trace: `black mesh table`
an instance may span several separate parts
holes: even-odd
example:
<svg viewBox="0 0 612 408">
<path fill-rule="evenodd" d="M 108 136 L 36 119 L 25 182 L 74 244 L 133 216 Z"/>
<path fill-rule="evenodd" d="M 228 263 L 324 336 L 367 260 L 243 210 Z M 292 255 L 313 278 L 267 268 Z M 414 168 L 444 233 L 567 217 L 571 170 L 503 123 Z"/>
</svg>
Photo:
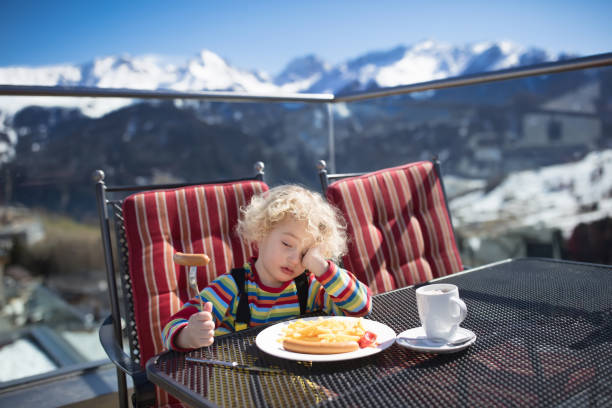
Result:
<svg viewBox="0 0 612 408">
<path fill-rule="evenodd" d="M 403 406 L 612 406 L 612 267 L 607 266 L 528 258 L 501 262 L 453 275 L 438 281 L 456 284 L 468 308 L 468 316 L 462 325 L 476 333 L 479 339 L 470 347 L 455 354 L 428 354 L 412 351 L 395 344 L 374 356 L 334 363 L 314 363 L 287 361 L 262 352 L 255 346 L 255 337 L 263 328 L 252 329 L 216 338 L 214 346 L 186 353 L 167 352 L 153 358 L 147 363 L 147 375 L 151 381 L 186 403 L 195 406 L 272 407 L 317 406 L 328 407 Z M 372 313 L 368 318 L 385 323 L 398 333 L 419 325 L 414 286 L 374 296 Z M 186 355 L 239 362 L 243 364 L 280 368 L 284 373 L 264 373 L 196 364 L 184 361 Z"/>
</svg>

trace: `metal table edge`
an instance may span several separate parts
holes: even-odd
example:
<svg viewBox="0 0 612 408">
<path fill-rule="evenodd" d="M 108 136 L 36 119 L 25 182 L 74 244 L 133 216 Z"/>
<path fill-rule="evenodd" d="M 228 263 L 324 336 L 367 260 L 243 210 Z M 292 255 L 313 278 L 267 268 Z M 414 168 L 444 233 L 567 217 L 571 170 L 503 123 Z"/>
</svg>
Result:
<svg viewBox="0 0 612 408">
<path fill-rule="evenodd" d="M 149 359 L 146 364 L 146 375 L 149 380 L 182 402 L 191 406 L 201 406 L 203 403 L 206 407 L 215 408 L 221 408 L 198 393 L 193 392 L 188 388 L 180 384 L 164 373 L 158 370 L 155 365 L 160 356 L 161 356 L 171 352 L 167 351 Z"/>
<path fill-rule="evenodd" d="M 553 258 L 535 257 L 524 257 L 520 258 L 509 259 L 512 261 L 528 261 L 533 260 L 547 262 L 552 263 L 556 263 L 572 265 L 577 265 L 607 269 L 612 269 L 612 265 L 603 264 L 569 260 Z"/>
<path fill-rule="evenodd" d="M 555 263 L 569 265 L 576 265 L 593 267 L 612 270 L 612 265 L 601 264 L 576 261 L 553 258 L 537 257 L 522 257 L 518 258 L 509 258 L 461 271 L 437 278 L 433 279 L 422 284 L 413 285 L 410 287 L 416 287 L 435 282 L 441 281 L 484 269 L 489 269 L 496 266 L 508 263 L 513 263 L 535 261 L 550 263 Z M 406 287 L 395 289 L 400 290 Z"/>
<path fill-rule="evenodd" d="M 382 296 L 411 288 L 415 289 L 421 286 L 427 285 L 433 283 L 443 281 L 447 279 L 452 278 L 473 272 L 480 270 L 490 268 L 502 264 L 512 262 L 518 259 L 509 259 L 498 261 L 484 265 L 468 269 L 451 274 L 447 275 L 420 283 L 412 285 L 403 286 L 395 289 L 374 295 L 373 297 Z M 525 258 L 528 259 L 536 259 L 534 258 Z"/>
</svg>

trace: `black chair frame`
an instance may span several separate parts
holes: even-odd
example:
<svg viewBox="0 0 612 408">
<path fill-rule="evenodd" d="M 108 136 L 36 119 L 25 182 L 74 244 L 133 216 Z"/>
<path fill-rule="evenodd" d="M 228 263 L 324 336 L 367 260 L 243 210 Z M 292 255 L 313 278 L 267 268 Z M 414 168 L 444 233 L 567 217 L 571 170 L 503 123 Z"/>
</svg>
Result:
<svg viewBox="0 0 612 408">
<path fill-rule="evenodd" d="M 135 322 L 131 280 L 128 268 L 128 252 L 122 206 L 124 200 L 129 194 L 145 191 L 177 188 L 205 184 L 212 184 L 253 180 L 264 181 L 264 162 L 256 162 L 255 167 L 256 173 L 253 177 L 234 179 L 187 183 L 129 186 L 107 186 L 104 180 L 105 176 L 103 170 L 96 170 L 93 175 L 95 186 L 105 263 L 111 313 L 103 322 L 99 331 L 100 342 L 109 358 L 116 366 L 117 374 L 119 403 L 120 407 L 128 407 L 128 392 L 126 374 L 132 378 L 133 390 L 131 401 L 133 408 L 155 405 L 155 386 L 147 379 L 145 371 L 141 367 L 139 348 Z M 129 355 L 124 350 L 124 331 L 128 343 Z"/>
</svg>

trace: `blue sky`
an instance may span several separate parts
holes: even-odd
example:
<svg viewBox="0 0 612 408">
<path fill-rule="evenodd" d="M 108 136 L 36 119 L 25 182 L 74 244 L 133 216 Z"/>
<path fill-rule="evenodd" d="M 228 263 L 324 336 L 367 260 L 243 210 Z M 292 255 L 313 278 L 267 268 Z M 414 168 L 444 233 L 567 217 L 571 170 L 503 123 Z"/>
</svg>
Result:
<svg viewBox="0 0 612 408">
<path fill-rule="evenodd" d="M 217 53 L 235 66 L 246 69 L 261 69 L 273 74 L 281 70 L 293 57 L 314 53 L 333 65 L 368 51 L 388 49 L 400 44 L 407 45 L 426 39 L 458 44 L 492 40 L 510 40 L 520 44 L 538 46 L 555 53 L 561 51 L 586 55 L 612 51 L 612 1 L 521 0 L 503 1 L 489 0 L 433 1 L 333 1 L 218 1 L 198 0 L 158 1 L 153 0 L 63 1 L 2 0 L 0 34 L 1 43 L 0 66 L 28 65 L 35 66 L 65 63 L 84 63 L 98 56 L 126 54 L 135 55 L 158 54 L 171 57 L 178 62 L 195 55 L 205 48 Z"/>
</svg>

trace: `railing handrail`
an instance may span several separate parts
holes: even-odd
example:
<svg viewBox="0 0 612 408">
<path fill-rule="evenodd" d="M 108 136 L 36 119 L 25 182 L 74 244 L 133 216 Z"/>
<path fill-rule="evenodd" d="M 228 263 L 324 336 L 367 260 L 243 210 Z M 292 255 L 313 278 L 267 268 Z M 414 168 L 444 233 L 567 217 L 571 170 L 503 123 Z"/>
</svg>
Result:
<svg viewBox="0 0 612 408">
<path fill-rule="evenodd" d="M 10 85 L 0 85 L 0 96 L 39 96 L 72 97 L 101 97 L 106 98 L 111 97 L 149 99 L 188 99 L 209 100 L 231 102 L 310 102 L 327 103 L 333 101 L 334 95 L 325 93 L 317 94 L 298 93 L 256 94 L 238 92 L 200 91 L 146 90 L 119 88 L 102 88 L 71 86 Z"/>
<path fill-rule="evenodd" d="M 0 85 L 0 96 L 49 96 L 72 97 L 112 97 L 150 99 L 190 99 L 233 102 L 296 102 L 319 103 L 334 103 L 358 101 L 389 96 L 491 82 L 513 79 L 530 76 L 541 75 L 608 66 L 612 66 L 612 53 L 607 53 L 527 66 L 453 77 L 393 87 L 381 88 L 371 91 L 365 91 L 335 95 L 331 93 L 258 93 L 202 91 L 148 90 L 67 86 L 2 85 Z"/>
</svg>

